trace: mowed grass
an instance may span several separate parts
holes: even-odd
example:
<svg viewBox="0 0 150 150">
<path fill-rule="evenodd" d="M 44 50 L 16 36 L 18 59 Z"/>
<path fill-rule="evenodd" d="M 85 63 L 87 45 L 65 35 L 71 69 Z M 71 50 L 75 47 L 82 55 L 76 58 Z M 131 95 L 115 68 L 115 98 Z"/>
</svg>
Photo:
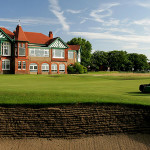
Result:
<svg viewBox="0 0 150 150">
<path fill-rule="evenodd" d="M 113 76 L 109 76 L 104 74 L 100 76 L 95 74 L 79 75 L 0 75 L 0 104 L 40 104 L 63 103 L 83 103 L 87 102 L 102 103 L 116 103 L 135 104 L 150 105 L 150 94 L 144 94 L 139 91 L 139 85 L 141 84 L 150 83 L 150 76 L 135 76 L 129 75 L 121 76 L 118 72 L 118 75 Z"/>
</svg>

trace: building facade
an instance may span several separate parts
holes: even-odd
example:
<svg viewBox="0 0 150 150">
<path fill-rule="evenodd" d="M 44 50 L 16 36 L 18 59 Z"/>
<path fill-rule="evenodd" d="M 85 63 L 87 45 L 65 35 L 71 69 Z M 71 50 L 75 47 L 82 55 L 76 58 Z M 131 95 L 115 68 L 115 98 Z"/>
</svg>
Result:
<svg viewBox="0 0 150 150">
<path fill-rule="evenodd" d="M 68 45 L 59 37 L 54 38 L 52 32 L 50 31 L 48 36 L 45 35 L 41 33 L 31 32 L 24 32 L 21 26 L 19 25 L 18 25 L 13 33 L 5 28 L 1 27 L 0 28 L 0 74 L 54 74 L 67 73 L 67 66 L 75 63 L 77 62 L 81 62 L 80 54 L 81 56 L 81 50 L 80 45 Z"/>
</svg>

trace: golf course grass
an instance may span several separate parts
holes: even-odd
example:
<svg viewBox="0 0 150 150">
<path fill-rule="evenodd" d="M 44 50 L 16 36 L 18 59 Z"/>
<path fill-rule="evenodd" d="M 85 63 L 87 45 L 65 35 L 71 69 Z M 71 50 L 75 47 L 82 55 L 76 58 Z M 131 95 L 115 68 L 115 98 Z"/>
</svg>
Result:
<svg viewBox="0 0 150 150">
<path fill-rule="evenodd" d="M 91 73 L 83 75 L 0 75 L 0 104 L 41 104 L 64 103 L 83 103 L 87 102 L 102 103 L 116 103 L 135 104 L 150 105 L 150 94 L 144 94 L 139 91 L 139 85 L 142 84 L 150 83 L 150 76 L 140 75 L 132 76 L 134 75 L 127 75 L 123 76 L 118 73 L 114 76 L 110 74 L 109 75 L 104 73 L 96 75 L 96 73 Z"/>
</svg>

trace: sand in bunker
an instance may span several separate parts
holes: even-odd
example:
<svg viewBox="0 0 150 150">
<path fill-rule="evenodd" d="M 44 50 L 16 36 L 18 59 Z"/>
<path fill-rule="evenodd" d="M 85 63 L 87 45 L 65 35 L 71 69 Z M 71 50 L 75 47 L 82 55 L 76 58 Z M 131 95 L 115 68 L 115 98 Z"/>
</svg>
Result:
<svg viewBox="0 0 150 150">
<path fill-rule="evenodd" d="M 116 135 L 112 135 L 96 136 L 78 139 L 54 139 L 48 140 L 43 138 L 31 139 L 15 139 L 1 138 L 0 141 L 0 150 L 150 150 L 150 134 L 137 134 L 129 135 L 120 134 Z"/>
</svg>

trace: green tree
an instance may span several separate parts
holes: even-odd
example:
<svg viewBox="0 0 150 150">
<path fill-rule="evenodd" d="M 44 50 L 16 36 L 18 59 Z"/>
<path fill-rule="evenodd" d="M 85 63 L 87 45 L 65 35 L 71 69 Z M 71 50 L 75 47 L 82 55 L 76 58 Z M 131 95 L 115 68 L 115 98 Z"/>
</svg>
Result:
<svg viewBox="0 0 150 150">
<path fill-rule="evenodd" d="M 128 54 L 128 58 L 129 60 L 132 64 L 132 68 L 134 68 L 134 71 L 140 71 L 147 70 L 149 66 L 148 62 L 146 61 L 148 61 L 147 57 L 143 54 L 131 53 L 132 54 Z"/>
<path fill-rule="evenodd" d="M 88 41 L 79 37 L 80 38 L 74 38 L 71 40 L 67 42 L 67 44 L 72 45 L 80 45 L 81 47 L 81 63 L 82 65 L 87 67 L 88 66 L 90 65 L 90 60 L 92 47 L 91 43 Z"/>
<path fill-rule="evenodd" d="M 130 63 L 128 59 L 127 52 L 125 51 L 119 51 L 116 50 L 108 52 L 108 60 L 110 69 L 114 71 L 125 71 L 127 69 L 126 65 L 128 64 L 129 66 Z"/>
<path fill-rule="evenodd" d="M 92 70 L 97 70 L 95 71 L 103 70 L 107 70 L 108 64 L 108 53 L 103 51 L 96 51 L 92 54 L 91 59 L 91 65 L 90 65 Z"/>
</svg>

